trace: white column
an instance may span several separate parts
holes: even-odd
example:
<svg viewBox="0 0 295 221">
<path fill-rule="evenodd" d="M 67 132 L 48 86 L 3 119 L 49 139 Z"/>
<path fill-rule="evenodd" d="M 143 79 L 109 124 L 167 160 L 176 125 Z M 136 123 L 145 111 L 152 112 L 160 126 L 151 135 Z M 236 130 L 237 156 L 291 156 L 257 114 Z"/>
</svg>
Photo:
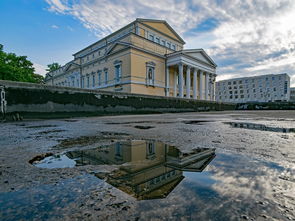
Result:
<svg viewBox="0 0 295 221">
<path fill-rule="evenodd" d="M 183 98 L 183 65 L 181 62 L 179 65 L 179 97 Z"/>
<path fill-rule="evenodd" d="M 206 72 L 205 75 L 205 100 L 208 100 L 208 98 L 209 92 L 208 94 L 209 90 L 209 73 Z"/>
<path fill-rule="evenodd" d="M 193 99 L 197 99 L 197 70 L 198 69 L 194 68 L 193 79 Z"/>
<path fill-rule="evenodd" d="M 190 69 L 191 70 L 190 66 L 187 66 L 186 77 L 186 98 L 188 98 L 189 100 L 190 96 L 191 81 L 190 73 Z"/>
<path fill-rule="evenodd" d="M 174 97 L 177 97 L 177 73 L 175 68 L 174 73 Z"/>
<path fill-rule="evenodd" d="M 170 66 L 166 65 L 166 88 L 165 92 L 166 96 L 169 96 L 169 88 L 170 84 L 169 79 L 169 67 Z"/>
<path fill-rule="evenodd" d="M 200 100 L 203 100 L 204 99 L 203 94 L 203 72 L 201 69 L 200 71 L 199 86 L 199 94 Z"/>
<path fill-rule="evenodd" d="M 213 73 L 213 77 L 212 82 L 213 82 L 212 87 L 212 94 L 213 92 L 212 100 L 215 101 L 215 76 Z"/>
</svg>

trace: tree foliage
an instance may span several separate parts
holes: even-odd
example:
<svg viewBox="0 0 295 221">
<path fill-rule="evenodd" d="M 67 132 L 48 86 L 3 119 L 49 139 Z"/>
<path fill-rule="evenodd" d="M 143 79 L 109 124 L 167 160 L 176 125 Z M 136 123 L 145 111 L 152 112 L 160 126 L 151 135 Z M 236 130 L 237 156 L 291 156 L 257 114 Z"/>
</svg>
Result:
<svg viewBox="0 0 295 221">
<path fill-rule="evenodd" d="M 49 72 L 54 71 L 60 68 L 62 66 L 56 62 L 51 63 L 53 64 L 48 64 L 47 67 L 49 67 L 45 70 Z"/>
<path fill-rule="evenodd" d="M 43 83 L 44 81 L 44 77 L 38 74 L 34 73 L 36 71 L 35 70 L 31 61 L 27 60 L 27 56 L 17 56 L 16 54 L 12 53 L 7 53 L 3 51 L 3 45 L 0 44 L 0 80 L 22 81 L 23 82 Z"/>
</svg>

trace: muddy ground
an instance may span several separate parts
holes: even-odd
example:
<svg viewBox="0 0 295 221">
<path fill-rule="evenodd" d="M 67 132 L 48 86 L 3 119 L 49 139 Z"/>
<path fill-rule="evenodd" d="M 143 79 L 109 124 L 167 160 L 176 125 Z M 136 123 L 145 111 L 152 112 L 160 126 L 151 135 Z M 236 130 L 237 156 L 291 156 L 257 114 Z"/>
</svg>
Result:
<svg viewBox="0 0 295 221">
<path fill-rule="evenodd" d="M 51 169 L 38 168 L 28 162 L 37 156 L 48 153 L 57 154 L 65 151 L 86 149 L 108 144 L 121 140 L 135 139 L 139 140 L 143 139 L 159 141 L 176 146 L 184 152 L 196 148 L 216 148 L 217 152 L 241 156 L 275 165 L 273 168 L 282 168 L 280 173 L 269 173 L 269 180 L 265 180 L 264 189 L 260 190 L 253 185 L 253 192 L 244 192 L 236 187 L 248 185 L 251 181 L 235 183 L 239 178 L 232 175 L 231 180 L 226 172 L 220 175 L 223 180 L 229 179 L 227 189 L 219 189 L 219 195 L 233 195 L 226 199 L 235 200 L 234 192 L 239 195 L 242 191 L 244 196 L 254 200 L 253 194 L 264 194 L 262 198 L 257 197 L 257 202 L 248 205 L 250 209 L 243 208 L 243 214 L 235 207 L 239 202 L 229 204 L 223 209 L 229 220 L 295 220 L 295 132 L 271 131 L 275 128 L 295 128 L 295 111 L 237 111 L 229 112 L 183 113 L 143 115 L 132 115 L 97 117 L 54 120 L 38 120 L 4 123 L 0 124 L 0 220 L 16 220 L 20 219 L 35 220 L 47 219 L 52 221 L 61 219 L 68 220 L 143 220 L 147 219 L 158 220 L 196 220 L 198 216 L 205 220 L 210 211 L 204 208 L 201 212 L 181 212 L 182 206 L 173 204 L 178 201 L 177 193 L 181 194 L 181 190 L 172 191 L 166 199 L 159 201 L 159 205 L 166 203 L 164 209 L 150 207 L 92 175 L 96 173 L 115 170 L 116 166 L 109 165 L 101 166 L 87 166 Z M 261 130 L 257 129 L 234 127 L 234 123 L 251 123 L 263 125 Z M 218 216 L 211 213 L 210 219 L 219 220 Z M 222 204 L 210 206 L 221 207 Z M 186 197 L 184 204 L 189 203 Z M 255 170 L 251 165 L 250 159 L 249 166 Z"/>
</svg>

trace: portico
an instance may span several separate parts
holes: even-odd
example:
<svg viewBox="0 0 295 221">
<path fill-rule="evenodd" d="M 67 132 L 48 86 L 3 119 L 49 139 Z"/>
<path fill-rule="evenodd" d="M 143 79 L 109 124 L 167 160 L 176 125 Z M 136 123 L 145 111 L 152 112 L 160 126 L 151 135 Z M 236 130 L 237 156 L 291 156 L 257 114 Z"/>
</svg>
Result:
<svg viewBox="0 0 295 221">
<path fill-rule="evenodd" d="M 209 100 L 214 101 L 215 99 L 214 93 L 215 87 L 216 69 L 217 65 L 213 61 L 205 52 L 203 49 L 195 49 L 191 50 L 184 50 L 172 53 L 167 55 L 166 70 L 166 96 L 171 96 L 190 99 Z"/>
</svg>

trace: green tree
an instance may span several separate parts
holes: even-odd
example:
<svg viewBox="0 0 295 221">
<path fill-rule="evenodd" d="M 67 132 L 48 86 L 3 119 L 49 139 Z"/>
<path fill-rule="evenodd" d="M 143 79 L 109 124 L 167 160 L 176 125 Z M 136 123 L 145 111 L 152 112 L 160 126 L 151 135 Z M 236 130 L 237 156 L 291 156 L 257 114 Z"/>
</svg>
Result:
<svg viewBox="0 0 295 221">
<path fill-rule="evenodd" d="M 35 71 L 34 67 L 32 62 L 28 60 L 26 56 L 17 56 L 16 54 L 12 53 L 7 53 L 3 51 L 3 45 L 0 44 L 0 80 L 4 80 L 19 81 L 26 82 L 41 83 L 44 81 L 44 77 L 40 75 L 34 73 Z"/>
<path fill-rule="evenodd" d="M 60 68 L 62 66 L 56 62 L 51 63 L 53 64 L 48 64 L 47 67 L 49 67 L 45 70 L 49 72 L 54 71 Z"/>
</svg>

